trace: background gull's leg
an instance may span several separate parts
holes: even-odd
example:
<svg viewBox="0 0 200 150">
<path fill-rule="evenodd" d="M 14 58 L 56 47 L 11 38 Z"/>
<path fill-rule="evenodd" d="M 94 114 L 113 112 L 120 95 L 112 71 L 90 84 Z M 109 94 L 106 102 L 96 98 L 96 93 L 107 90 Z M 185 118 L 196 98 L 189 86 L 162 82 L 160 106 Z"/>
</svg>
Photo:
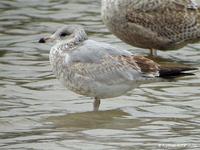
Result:
<svg viewBox="0 0 200 150">
<path fill-rule="evenodd" d="M 96 97 L 95 96 L 94 104 L 93 102 L 93 107 L 94 111 L 98 111 L 99 109 L 100 103 L 100 99 Z"/>
</svg>

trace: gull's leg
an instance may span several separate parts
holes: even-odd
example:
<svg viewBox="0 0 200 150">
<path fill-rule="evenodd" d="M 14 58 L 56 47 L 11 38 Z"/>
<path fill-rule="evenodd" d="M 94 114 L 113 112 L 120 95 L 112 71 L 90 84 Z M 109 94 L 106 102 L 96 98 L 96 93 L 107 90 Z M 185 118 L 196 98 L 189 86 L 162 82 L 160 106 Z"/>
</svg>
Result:
<svg viewBox="0 0 200 150">
<path fill-rule="evenodd" d="M 155 49 L 150 49 L 150 56 L 157 56 L 157 50 Z"/>
<path fill-rule="evenodd" d="M 94 104 L 93 102 L 93 107 L 94 111 L 98 111 L 99 109 L 100 103 L 100 99 L 96 97 L 95 96 Z"/>
</svg>

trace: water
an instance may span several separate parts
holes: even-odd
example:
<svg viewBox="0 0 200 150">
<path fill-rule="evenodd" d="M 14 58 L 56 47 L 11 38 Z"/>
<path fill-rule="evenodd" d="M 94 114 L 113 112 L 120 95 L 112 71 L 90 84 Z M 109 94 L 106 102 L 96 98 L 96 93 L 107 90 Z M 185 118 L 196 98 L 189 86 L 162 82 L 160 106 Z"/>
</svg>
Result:
<svg viewBox="0 0 200 150">
<path fill-rule="evenodd" d="M 100 108 L 101 112 L 92 112 L 92 99 L 72 93 L 61 86 L 52 74 L 48 59 L 48 55 L 51 45 L 37 44 L 38 39 L 51 33 L 64 24 L 72 23 L 84 25 L 91 38 L 100 41 L 104 41 L 114 45 L 123 47 L 135 53 L 147 53 L 147 51 L 128 46 L 110 34 L 101 21 L 100 14 L 100 0 L 28 0 L 0 0 L 0 7 L 0 94 L 0 150 L 7 150 L 86 150 L 121 149 L 140 150 L 187 149 L 200 150 L 200 74 L 198 70 L 194 76 L 181 77 L 168 82 L 161 82 L 146 84 L 120 97 L 103 100 Z M 169 52 L 159 52 L 165 58 L 194 66 L 200 68 L 200 44 L 194 44 L 177 51 Z"/>
</svg>

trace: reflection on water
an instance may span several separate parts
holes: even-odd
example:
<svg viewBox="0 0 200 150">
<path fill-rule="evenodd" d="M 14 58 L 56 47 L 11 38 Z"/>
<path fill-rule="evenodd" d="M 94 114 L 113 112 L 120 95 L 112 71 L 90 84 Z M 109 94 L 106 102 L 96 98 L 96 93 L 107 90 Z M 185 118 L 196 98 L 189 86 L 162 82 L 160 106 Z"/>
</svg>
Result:
<svg viewBox="0 0 200 150">
<path fill-rule="evenodd" d="M 103 100 L 101 105 L 100 112 L 91 112 L 92 108 L 92 99 L 74 94 L 61 86 L 52 74 L 48 60 L 48 54 L 51 45 L 43 45 L 37 43 L 38 39 L 43 36 L 51 33 L 64 24 L 75 23 L 84 25 L 91 38 L 101 41 L 104 41 L 129 49 L 135 53 L 145 53 L 146 51 L 128 46 L 110 34 L 101 21 L 100 14 L 100 0 L 28 0 L 1 0 L 0 3 L 0 69 L 0 135 L 0 149 L 39 150 L 72 149 L 76 150 L 81 149 L 89 150 L 98 149 L 141 149 L 145 150 L 160 149 L 193 149 L 198 150 L 200 139 L 199 135 L 200 131 L 200 104 L 199 100 L 200 94 L 200 73 L 197 71 L 195 76 L 181 77 L 175 80 L 167 82 L 160 82 L 143 85 L 138 89 L 132 91 L 123 96 L 112 99 Z M 194 44 L 177 51 L 169 52 L 159 52 L 163 57 L 200 68 L 200 44 Z"/>
<path fill-rule="evenodd" d="M 73 114 L 69 114 L 62 116 L 58 116 L 50 117 L 45 121 L 52 122 L 55 127 L 64 129 L 69 130 L 83 130 L 100 129 L 122 129 L 126 128 L 135 127 L 139 125 L 139 120 L 133 119 L 127 119 L 126 117 L 130 115 L 120 110 L 111 110 L 109 111 L 89 112 L 77 113 Z"/>
</svg>

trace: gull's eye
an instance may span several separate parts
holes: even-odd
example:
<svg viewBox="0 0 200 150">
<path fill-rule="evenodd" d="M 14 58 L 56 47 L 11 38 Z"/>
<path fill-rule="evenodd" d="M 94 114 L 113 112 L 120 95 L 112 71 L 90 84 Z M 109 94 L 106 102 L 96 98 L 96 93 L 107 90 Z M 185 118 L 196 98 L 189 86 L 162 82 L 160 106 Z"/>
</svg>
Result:
<svg viewBox="0 0 200 150">
<path fill-rule="evenodd" d="M 68 34 L 64 32 L 59 35 L 62 37 L 64 37 L 68 35 Z"/>
</svg>

